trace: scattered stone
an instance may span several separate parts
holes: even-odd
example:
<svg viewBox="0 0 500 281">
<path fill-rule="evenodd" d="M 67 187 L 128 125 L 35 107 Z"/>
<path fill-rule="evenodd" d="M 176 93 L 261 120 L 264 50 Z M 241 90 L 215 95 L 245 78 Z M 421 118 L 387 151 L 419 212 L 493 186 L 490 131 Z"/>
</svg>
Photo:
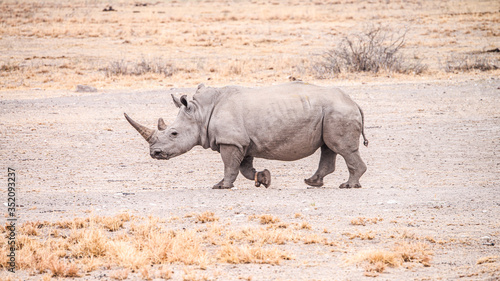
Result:
<svg viewBox="0 0 500 281">
<path fill-rule="evenodd" d="M 488 246 L 494 246 L 495 244 L 491 239 L 491 237 L 487 236 L 483 236 L 485 237 L 481 237 L 481 241 L 484 242 L 481 244 Z"/>
<path fill-rule="evenodd" d="M 118 10 L 112 9 L 114 8 L 110 5 L 107 5 L 103 10 L 103 12 L 107 12 L 116 11 Z"/>
<path fill-rule="evenodd" d="M 290 81 L 302 81 L 302 80 L 291 75 L 290 75 L 286 77 L 288 78 L 287 79 Z"/>
<path fill-rule="evenodd" d="M 76 92 L 97 92 L 97 89 L 94 87 L 87 85 L 77 85 L 76 90 Z"/>
</svg>

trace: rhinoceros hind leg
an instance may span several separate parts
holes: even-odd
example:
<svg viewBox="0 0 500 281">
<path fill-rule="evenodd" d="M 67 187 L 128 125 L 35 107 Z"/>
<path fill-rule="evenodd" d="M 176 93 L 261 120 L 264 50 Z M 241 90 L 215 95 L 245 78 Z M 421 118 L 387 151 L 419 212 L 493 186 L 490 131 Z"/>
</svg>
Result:
<svg viewBox="0 0 500 281">
<path fill-rule="evenodd" d="M 313 176 L 309 178 L 304 180 L 306 184 L 315 187 L 319 187 L 323 186 L 323 178 L 330 173 L 334 172 L 337 153 L 331 150 L 326 144 L 321 147 L 321 155 L 319 164 L 317 170 Z"/>
<path fill-rule="evenodd" d="M 261 172 L 256 173 L 255 186 L 259 187 L 261 183 L 262 184 L 267 188 L 271 185 L 271 175 L 269 170 L 265 169 Z"/>
<path fill-rule="evenodd" d="M 359 181 L 360 177 L 364 174 L 367 169 L 366 165 L 362 160 L 360 156 L 359 151 L 355 150 L 357 151 L 347 154 L 343 155 L 343 156 L 348 167 L 349 173 L 349 178 L 347 182 L 340 185 L 340 188 L 361 188 Z"/>
</svg>

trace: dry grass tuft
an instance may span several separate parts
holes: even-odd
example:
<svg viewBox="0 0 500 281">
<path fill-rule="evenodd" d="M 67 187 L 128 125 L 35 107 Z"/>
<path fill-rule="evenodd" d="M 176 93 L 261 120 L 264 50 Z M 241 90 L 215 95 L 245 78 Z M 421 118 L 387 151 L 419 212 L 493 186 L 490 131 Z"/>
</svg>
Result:
<svg viewBox="0 0 500 281">
<path fill-rule="evenodd" d="M 373 265 L 373 264 L 382 263 L 382 264 L 394 267 L 400 266 L 404 262 L 400 254 L 396 252 L 392 251 L 382 250 L 369 250 L 363 251 L 358 253 L 357 255 L 353 257 L 352 262 L 357 263 L 365 261 Z"/>
<path fill-rule="evenodd" d="M 396 245 L 394 251 L 400 254 L 404 262 L 415 262 L 420 263 L 426 267 L 429 267 L 432 253 L 429 249 L 430 248 L 427 243 L 419 242 L 401 242 Z"/>
<path fill-rule="evenodd" d="M 95 220 L 96 222 L 101 224 L 104 228 L 112 232 L 116 231 L 123 227 L 124 221 L 121 217 L 116 216 L 114 217 L 96 217 Z"/>
<path fill-rule="evenodd" d="M 304 244 L 328 244 L 328 239 L 318 234 L 311 234 L 304 236 L 302 240 L 303 240 Z"/>
<path fill-rule="evenodd" d="M 312 227 L 308 222 L 304 221 L 297 227 L 300 230 L 304 229 L 307 230 L 311 230 L 312 228 Z"/>
<path fill-rule="evenodd" d="M 195 217 L 195 221 L 201 223 L 212 222 L 220 220 L 218 219 L 220 218 L 216 217 L 214 213 L 209 211 L 207 211 L 200 214 L 197 214 Z"/>
<path fill-rule="evenodd" d="M 499 256 L 486 256 L 488 257 L 483 257 L 477 260 L 476 264 L 481 265 L 479 264 L 495 263 L 499 261 L 500 261 Z"/>
<path fill-rule="evenodd" d="M 70 248 L 73 257 L 79 258 L 88 257 L 97 257 L 104 256 L 107 251 L 107 247 L 108 237 L 104 234 L 102 230 L 94 226 L 88 229 L 78 230 L 74 230 L 69 237 L 69 242 L 73 244 Z"/>
<path fill-rule="evenodd" d="M 393 250 L 390 251 L 386 250 L 368 250 L 360 252 L 349 260 L 349 263 L 355 263 L 368 262 L 365 266 L 365 270 L 368 275 L 383 272 L 386 266 L 395 267 L 401 266 L 404 262 L 411 263 L 419 263 L 426 267 L 429 267 L 432 253 L 429 249 L 429 245 L 421 242 L 414 242 L 410 243 L 406 242 L 402 242 L 395 245 Z"/>
<path fill-rule="evenodd" d="M 173 66 L 173 64 L 167 61 L 160 57 L 149 59 L 143 57 L 143 58 L 138 61 L 132 62 L 127 62 L 124 60 L 117 60 L 110 62 L 108 66 L 102 69 L 107 77 L 120 76 L 139 76 L 144 75 L 149 73 L 156 74 L 160 74 L 166 77 L 172 76 L 177 70 L 177 68 Z"/>
<path fill-rule="evenodd" d="M 470 55 L 452 55 L 448 57 L 445 63 L 444 68 L 445 72 L 467 72 L 475 70 L 484 71 L 489 71 L 493 70 L 500 69 L 500 60 L 497 58 L 493 58 L 486 55 L 474 54 Z"/>
<path fill-rule="evenodd" d="M 368 232 L 361 233 L 363 232 L 358 232 L 353 234 L 349 233 L 347 235 L 351 240 L 357 238 L 358 238 L 362 240 L 372 240 L 375 238 L 376 234 L 376 233 L 372 231 L 368 231 Z"/>
<path fill-rule="evenodd" d="M 381 218 L 372 218 L 359 217 L 352 219 L 350 223 L 352 225 L 358 225 L 365 226 L 368 224 L 377 224 L 378 222 L 384 220 Z"/>
<path fill-rule="evenodd" d="M 271 215 L 267 214 L 265 214 L 258 217 L 261 224 L 274 224 L 280 222 L 280 219 Z"/>
<path fill-rule="evenodd" d="M 292 256 L 287 253 L 276 248 L 270 248 L 270 249 L 257 246 L 240 245 L 242 246 L 234 245 L 227 244 L 222 246 L 217 255 L 220 262 L 224 262 L 233 264 L 248 263 L 268 264 L 279 265 L 282 260 L 291 260 Z"/>
<path fill-rule="evenodd" d="M 53 225 L 60 228 L 65 229 L 78 229 L 87 228 L 90 223 L 91 219 L 90 217 L 88 218 L 74 218 L 70 220 L 59 221 L 52 224 Z"/>
<path fill-rule="evenodd" d="M 387 267 L 385 263 L 381 261 L 380 261 L 373 263 L 369 263 L 364 266 L 365 271 L 364 274 L 365 276 L 370 277 L 376 277 L 381 273 L 385 271 L 386 267 Z"/>
<path fill-rule="evenodd" d="M 264 244 L 275 244 L 280 245 L 284 244 L 289 241 L 295 242 L 299 240 L 299 236 L 292 231 L 291 230 L 279 229 L 251 228 L 249 227 L 239 230 L 235 231 L 231 231 L 228 235 L 229 240 L 240 241 L 245 241 L 250 243 L 259 245 Z"/>
<path fill-rule="evenodd" d="M 49 259 L 48 264 L 48 269 L 52 272 L 52 276 L 57 277 L 79 277 L 78 270 L 79 272 L 78 268 L 75 263 L 68 263 L 62 260 L 57 259 L 54 255 Z"/>
</svg>

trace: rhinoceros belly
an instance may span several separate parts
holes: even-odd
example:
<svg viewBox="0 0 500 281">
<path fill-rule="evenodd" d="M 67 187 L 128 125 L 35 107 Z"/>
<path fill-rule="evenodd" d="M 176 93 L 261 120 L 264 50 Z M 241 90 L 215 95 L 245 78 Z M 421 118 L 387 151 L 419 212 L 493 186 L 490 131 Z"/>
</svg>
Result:
<svg viewBox="0 0 500 281">
<path fill-rule="evenodd" d="M 297 160 L 308 156 L 314 153 L 323 143 L 322 137 L 321 118 L 314 118 L 317 120 L 312 120 L 305 118 L 302 120 L 293 120 L 281 119 L 269 126 L 263 126 L 256 132 L 250 136 L 251 143 L 247 150 L 247 154 L 254 157 L 274 160 L 291 161 Z"/>
</svg>

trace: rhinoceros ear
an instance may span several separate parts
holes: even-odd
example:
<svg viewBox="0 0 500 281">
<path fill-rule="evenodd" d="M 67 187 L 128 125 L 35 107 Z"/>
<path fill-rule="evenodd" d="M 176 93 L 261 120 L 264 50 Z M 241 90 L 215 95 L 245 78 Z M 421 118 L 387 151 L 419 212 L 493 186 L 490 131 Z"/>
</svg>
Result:
<svg viewBox="0 0 500 281">
<path fill-rule="evenodd" d="M 200 83 L 197 88 L 197 90 L 199 90 L 205 88 L 205 85 L 202 83 Z"/>
<path fill-rule="evenodd" d="M 188 107 L 188 103 L 187 98 L 186 100 L 187 95 L 182 95 L 180 99 L 181 104 L 185 106 L 186 107 Z"/>
<path fill-rule="evenodd" d="M 158 123 L 158 130 L 162 131 L 166 129 L 167 127 L 167 126 L 162 118 L 159 118 Z"/>
<path fill-rule="evenodd" d="M 176 107 L 180 108 L 182 104 L 180 100 L 180 99 L 175 96 L 173 95 L 175 94 L 171 94 L 173 101 L 176 106 Z"/>
</svg>

